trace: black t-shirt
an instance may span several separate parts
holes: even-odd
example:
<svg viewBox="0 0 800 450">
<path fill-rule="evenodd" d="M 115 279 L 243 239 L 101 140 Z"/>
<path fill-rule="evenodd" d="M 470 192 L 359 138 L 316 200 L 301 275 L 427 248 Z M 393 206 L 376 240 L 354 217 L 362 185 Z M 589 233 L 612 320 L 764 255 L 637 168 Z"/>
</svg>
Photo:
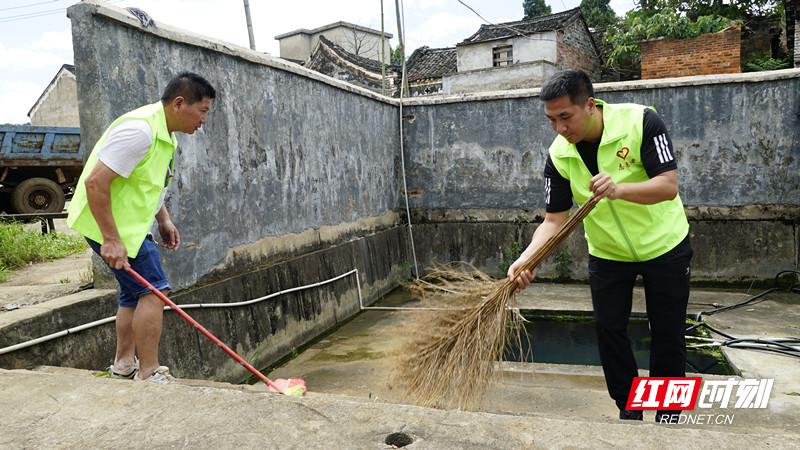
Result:
<svg viewBox="0 0 800 450">
<path fill-rule="evenodd" d="M 647 108 L 644 113 L 643 124 L 643 136 L 641 152 L 641 160 L 647 174 L 650 178 L 665 172 L 677 169 L 672 144 L 667 132 L 666 126 L 662 118 L 654 110 Z M 544 171 L 546 200 L 546 212 L 561 212 L 569 210 L 573 203 L 569 180 L 565 179 L 556 169 L 549 154 Z M 598 174 L 597 154 L 600 142 L 589 142 L 581 141 L 576 144 L 577 149 L 585 165 L 592 175 Z"/>
</svg>

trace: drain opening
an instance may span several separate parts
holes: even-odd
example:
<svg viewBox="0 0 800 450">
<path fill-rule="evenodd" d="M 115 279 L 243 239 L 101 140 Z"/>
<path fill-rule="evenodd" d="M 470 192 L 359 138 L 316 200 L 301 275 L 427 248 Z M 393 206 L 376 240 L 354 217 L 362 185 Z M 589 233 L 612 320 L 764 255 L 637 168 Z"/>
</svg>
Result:
<svg viewBox="0 0 800 450">
<path fill-rule="evenodd" d="M 513 347 L 504 354 L 505 361 L 577 365 L 601 365 L 597 345 L 597 340 L 594 328 L 595 324 L 592 318 L 565 317 L 526 317 L 528 321 L 525 326 L 529 339 L 523 337 L 521 349 L 512 342 Z M 695 373 L 725 375 L 736 375 L 735 371 L 730 367 L 719 349 L 695 349 L 688 346 L 687 351 L 686 371 Z M 628 325 L 628 332 L 637 365 L 640 369 L 649 369 L 650 339 L 648 321 L 631 319 Z"/>
<path fill-rule="evenodd" d="M 413 443 L 413 438 L 409 435 L 405 433 L 400 432 L 396 432 L 387 436 L 385 440 L 385 444 L 398 448 L 404 447 Z"/>
</svg>

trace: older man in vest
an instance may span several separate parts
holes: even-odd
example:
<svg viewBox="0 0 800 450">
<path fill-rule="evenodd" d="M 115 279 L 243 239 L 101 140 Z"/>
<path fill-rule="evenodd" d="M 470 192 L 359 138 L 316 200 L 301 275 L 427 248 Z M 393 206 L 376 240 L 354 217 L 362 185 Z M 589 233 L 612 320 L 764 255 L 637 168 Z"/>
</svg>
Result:
<svg viewBox="0 0 800 450">
<path fill-rule="evenodd" d="M 546 213 L 544 221 L 535 231 L 530 244 L 506 274 L 511 280 L 523 262 L 548 240 L 567 219 L 573 200 L 580 205 L 590 199 L 598 200 L 597 205 L 583 222 L 589 251 L 589 274 L 599 351 L 609 393 L 619 409 L 619 419 L 642 420 L 642 411 L 625 410 L 632 382 L 638 371 L 627 333 L 627 324 L 631 313 L 633 288 L 637 276 L 642 275 L 645 290 L 647 311 L 651 332 L 650 377 L 685 377 L 686 346 L 684 338 L 686 314 L 689 293 L 691 248 L 688 235 L 689 227 L 678 192 L 677 169 L 672 144 L 663 121 L 653 108 L 632 104 L 609 104 L 595 98 L 591 79 L 581 70 L 565 70 L 552 76 L 541 89 L 540 97 L 545 103 L 545 113 L 553 129 L 559 134 L 550 147 L 544 171 L 546 195 Z M 657 411 L 656 422 L 676 422 L 680 411 Z M 518 278 L 519 289 L 523 289 L 535 278 L 535 270 L 522 272 Z"/>
<path fill-rule="evenodd" d="M 180 246 L 180 237 L 163 201 L 166 187 L 170 184 L 177 145 L 175 132 L 192 134 L 204 124 L 216 92 L 209 82 L 197 74 L 185 72 L 173 78 L 166 87 L 160 101 L 124 114 L 112 123 L 96 144 L 84 168 L 68 210 L 67 225 L 84 236 L 92 249 L 102 257 L 112 270 L 120 286 L 119 308 L 116 318 L 117 344 L 114 362 L 108 369 L 112 376 L 163 383 L 173 381 L 168 368 L 158 363 L 158 348 L 161 335 L 163 305 L 158 297 L 140 284 L 122 268 L 126 263 L 164 294 L 171 288 L 161 266 L 157 246 L 149 230 L 155 218 L 163 247 L 175 251 Z"/>
</svg>

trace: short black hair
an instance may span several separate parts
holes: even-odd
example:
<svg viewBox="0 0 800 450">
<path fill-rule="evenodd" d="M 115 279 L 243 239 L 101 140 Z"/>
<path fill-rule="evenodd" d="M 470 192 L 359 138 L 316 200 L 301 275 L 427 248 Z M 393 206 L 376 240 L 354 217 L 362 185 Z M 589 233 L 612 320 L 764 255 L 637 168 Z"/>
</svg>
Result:
<svg viewBox="0 0 800 450">
<path fill-rule="evenodd" d="M 162 102 L 170 102 L 181 95 L 190 105 L 207 97 L 214 99 L 216 95 L 216 92 L 212 85 L 203 77 L 194 73 L 188 72 L 182 72 L 173 78 L 166 87 L 161 98 Z"/>
<path fill-rule="evenodd" d="M 564 96 L 569 95 L 572 104 L 581 105 L 585 104 L 590 97 L 594 97 L 594 92 L 591 80 L 585 72 L 577 69 L 569 69 L 558 72 L 545 82 L 540 91 L 540 100 L 545 101 L 550 100 Z"/>
</svg>

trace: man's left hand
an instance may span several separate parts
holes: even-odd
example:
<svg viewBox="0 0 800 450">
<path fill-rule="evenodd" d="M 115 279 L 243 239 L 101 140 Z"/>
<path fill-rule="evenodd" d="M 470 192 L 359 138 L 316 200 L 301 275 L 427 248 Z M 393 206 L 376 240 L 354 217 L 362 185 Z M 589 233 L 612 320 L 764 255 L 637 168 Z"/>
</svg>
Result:
<svg viewBox="0 0 800 450">
<path fill-rule="evenodd" d="M 180 242 L 180 238 L 178 230 L 170 220 L 165 220 L 158 223 L 158 227 L 162 240 L 161 245 L 165 248 L 175 251 L 179 248 Z"/>
</svg>

